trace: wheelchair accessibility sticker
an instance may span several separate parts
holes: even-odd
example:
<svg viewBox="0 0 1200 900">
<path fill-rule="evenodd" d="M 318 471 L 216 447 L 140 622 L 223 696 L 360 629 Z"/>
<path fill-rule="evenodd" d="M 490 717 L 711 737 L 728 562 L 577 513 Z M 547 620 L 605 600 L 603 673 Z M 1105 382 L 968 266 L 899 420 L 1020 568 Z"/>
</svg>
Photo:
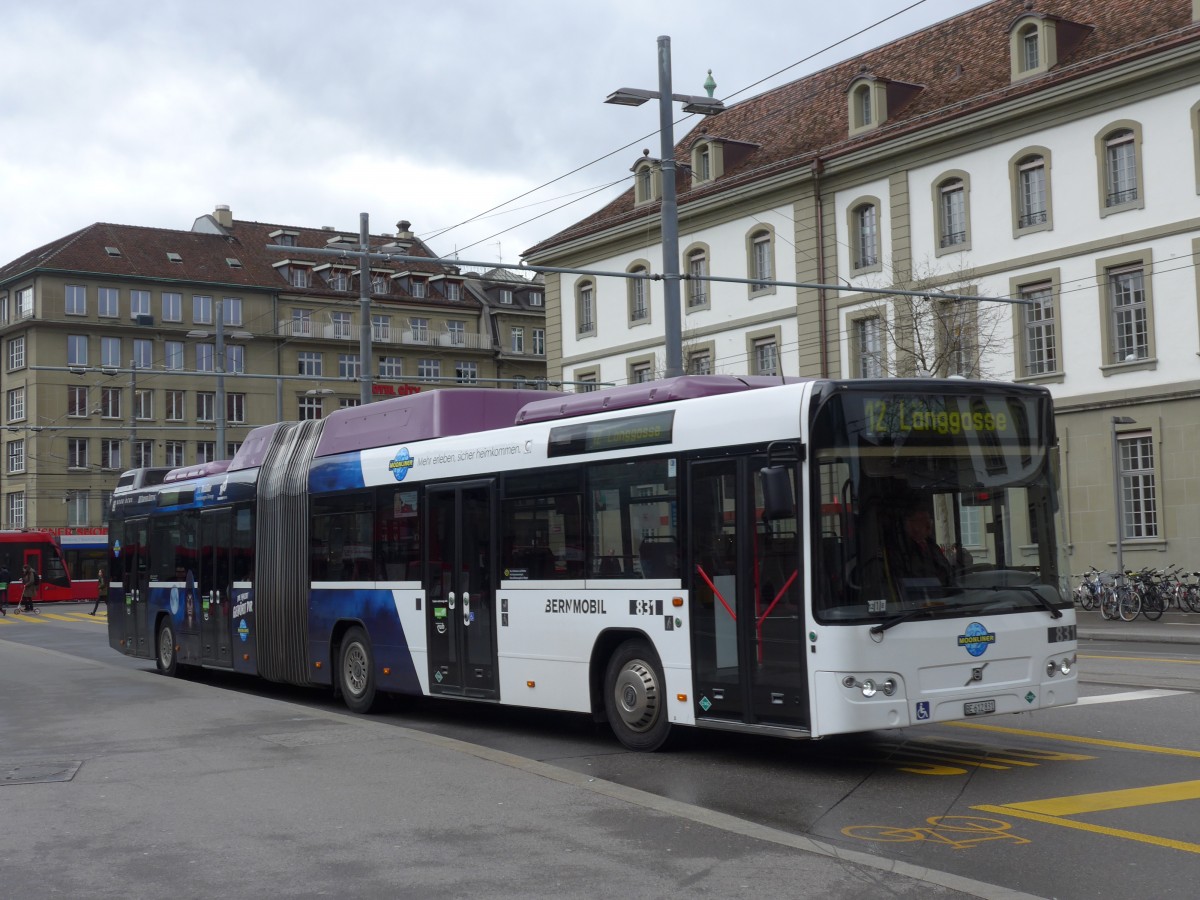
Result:
<svg viewBox="0 0 1200 900">
<path fill-rule="evenodd" d="M 930 703 L 927 701 L 921 701 L 916 704 L 916 719 L 920 721 L 930 720 Z"/>
</svg>

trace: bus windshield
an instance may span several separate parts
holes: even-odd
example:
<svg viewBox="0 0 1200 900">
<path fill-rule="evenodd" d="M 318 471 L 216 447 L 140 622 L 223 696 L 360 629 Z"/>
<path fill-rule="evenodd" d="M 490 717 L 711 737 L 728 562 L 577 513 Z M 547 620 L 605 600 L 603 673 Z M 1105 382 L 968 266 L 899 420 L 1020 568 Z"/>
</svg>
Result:
<svg viewBox="0 0 1200 900">
<path fill-rule="evenodd" d="M 1061 588 L 1056 527 L 1059 520 L 1051 455 L 1054 436 L 1048 393 L 997 386 L 992 391 L 977 384 L 957 389 L 944 382 L 927 384 L 922 391 L 885 393 L 845 387 L 822 402 L 813 420 L 814 531 L 816 535 L 814 614 L 828 624 L 872 622 L 886 626 L 911 619 L 1045 610 L 1053 618 L 1069 601 Z"/>
</svg>

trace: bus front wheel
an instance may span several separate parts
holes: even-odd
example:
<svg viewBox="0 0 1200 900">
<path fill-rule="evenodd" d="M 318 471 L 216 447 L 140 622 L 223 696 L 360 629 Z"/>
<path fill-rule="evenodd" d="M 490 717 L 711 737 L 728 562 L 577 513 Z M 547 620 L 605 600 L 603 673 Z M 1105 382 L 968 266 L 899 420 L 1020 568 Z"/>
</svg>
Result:
<svg viewBox="0 0 1200 900">
<path fill-rule="evenodd" d="M 357 713 L 368 713 L 374 704 L 376 691 L 375 684 L 373 656 L 369 640 L 363 628 L 355 626 L 347 631 L 341 643 L 338 666 L 338 685 L 344 701 L 350 710 Z"/>
<path fill-rule="evenodd" d="M 653 649 L 643 638 L 625 641 L 616 649 L 607 666 L 605 681 L 605 702 L 607 719 L 617 739 L 631 750 L 648 752 L 660 749 L 666 742 L 671 730 L 666 708 L 665 687 L 661 666 Z"/>
<path fill-rule="evenodd" d="M 156 666 L 159 672 L 168 676 L 175 676 L 178 671 L 178 661 L 176 651 L 175 637 L 172 624 L 169 618 L 163 617 L 159 624 L 156 645 L 157 649 L 156 656 Z"/>
</svg>

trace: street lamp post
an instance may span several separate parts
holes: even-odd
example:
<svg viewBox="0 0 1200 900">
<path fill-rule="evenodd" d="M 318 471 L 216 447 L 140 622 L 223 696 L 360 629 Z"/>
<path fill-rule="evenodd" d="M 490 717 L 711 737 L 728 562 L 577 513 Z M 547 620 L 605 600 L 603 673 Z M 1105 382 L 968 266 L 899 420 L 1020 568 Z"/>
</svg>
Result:
<svg viewBox="0 0 1200 900">
<path fill-rule="evenodd" d="M 360 216 L 359 250 L 360 256 L 359 298 L 360 310 L 360 404 L 364 406 L 371 402 L 372 384 L 372 368 L 371 364 L 372 342 L 372 327 L 370 317 L 370 250 L 369 217 L 364 211 Z"/>
<path fill-rule="evenodd" d="M 1118 442 L 1117 425 L 1136 425 L 1136 420 L 1127 416 L 1113 416 L 1111 420 L 1111 432 L 1113 483 L 1116 523 L 1116 573 L 1119 578 L 1123 577 L 1124 572 L 1123 555 L 1123 506 L 1120 479 L 1119 449 Z"/>
<path fill-rule="evenodd" d="M 678 244 L 678 215 L 676 195 L 672 100 L 684 103 L 683 111 L 708 115 L 725 110 L 722 102 L 709 96 L 672 94 L 670 36 L 658 36 L 658 91 L 630 88 L 622 88 L 609 95 L 605 102 L 618 105 L 638 106 L 650 99 L 659 100 L 660 140 L 660 162 L 662 189 L 661 218 L 663 264 L 666 377 L 683 375 L 680 282 Z"/>
<path fill-rule="evenodd" d="M 226 430 L 228 414 L 225 378 L 227 361 L 226 356 L 224 321 L 224 300 L 218 300 L 215 305 L 214 358 L 214 373 L 216 377 L 216 387 L 214 401 L 214 414 L 216 438 L 214 453 L 214 460 L 224 460 L 227 454 L 226 439 Z M 210 337 L 210 332 L 202 330 L 188 330 L 185 337 L 199 339 Z M 234 331 L 233 338 L 246 341 L 253 339 L 252 333 L 243 331 Z"/>
</svg>

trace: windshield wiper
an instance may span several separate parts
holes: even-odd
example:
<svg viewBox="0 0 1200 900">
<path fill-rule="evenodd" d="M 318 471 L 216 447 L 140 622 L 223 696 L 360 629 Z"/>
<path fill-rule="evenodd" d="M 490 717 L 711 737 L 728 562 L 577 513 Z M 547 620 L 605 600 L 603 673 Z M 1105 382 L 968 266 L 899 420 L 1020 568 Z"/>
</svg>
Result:
<svg viewBox="0 0 1200 900">
<path fill-rule="evenodd" d="M 995 585 L 976 589 L 983 590 L 990 590 L 994 592 L 998 592 L 1004 590 L 1014 590 L 1027 592 L 1033 596 L 1038 602 L 1043 607 L 1056 619 L 1062 617 L 1062 612 L 1051 601 L 1046 598 L 1035 588 L 1029 585 Z"/>
</svg>

